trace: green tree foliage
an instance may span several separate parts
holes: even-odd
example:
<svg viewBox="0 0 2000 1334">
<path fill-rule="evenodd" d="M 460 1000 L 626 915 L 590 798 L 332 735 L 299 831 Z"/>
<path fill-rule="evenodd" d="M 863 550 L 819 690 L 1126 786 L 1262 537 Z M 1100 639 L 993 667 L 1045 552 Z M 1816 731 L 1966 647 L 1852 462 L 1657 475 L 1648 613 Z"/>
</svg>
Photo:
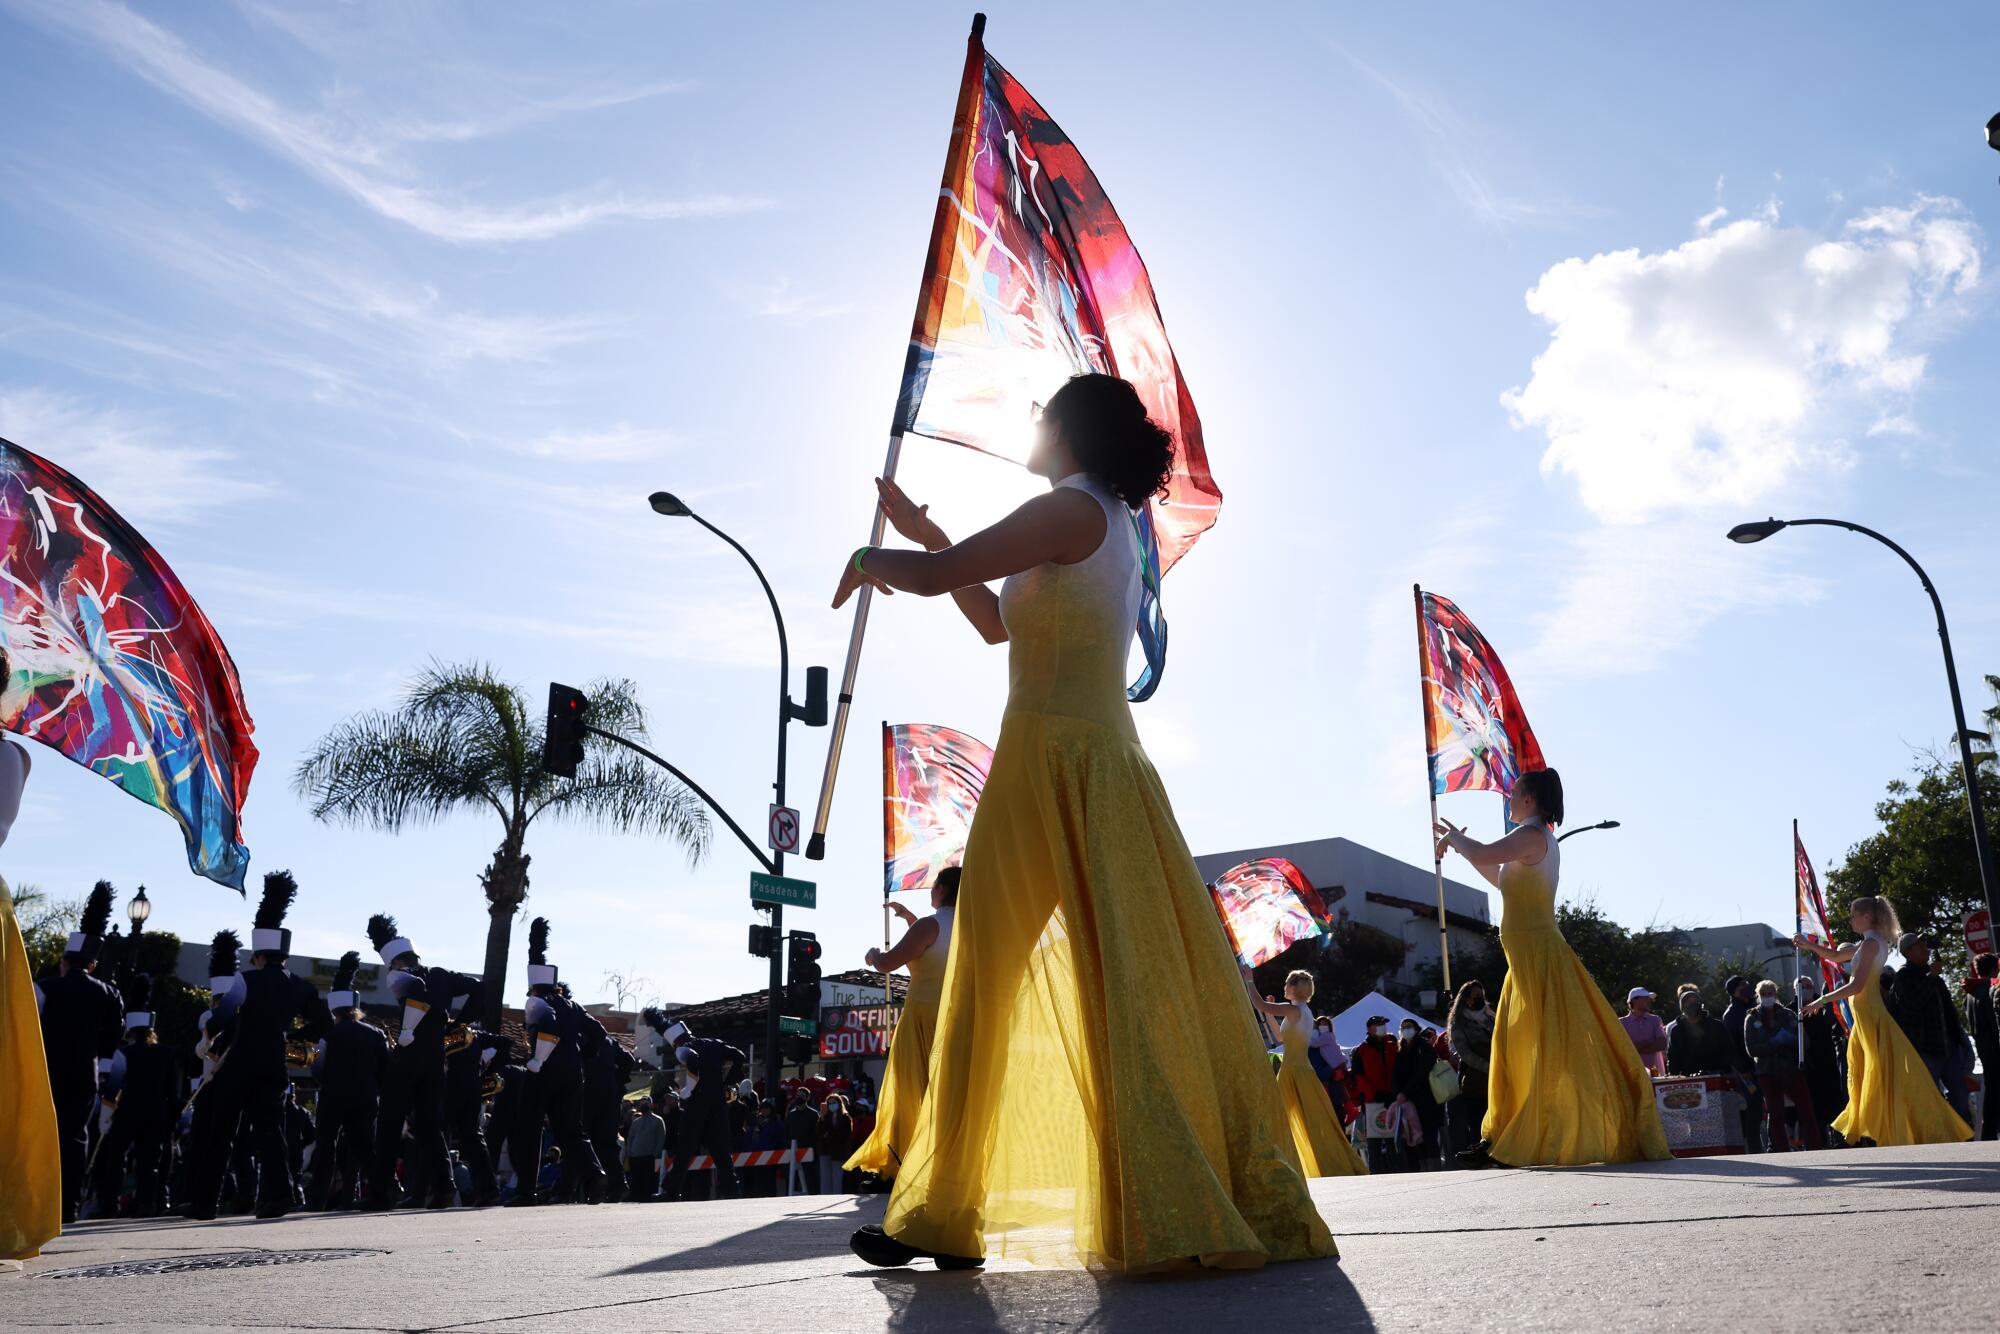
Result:
<svg viewBox="0 0 2000 1334">
<path fill-rule="evenodd" d="M 24 883 L 12 890 L 15 914 L 27 954 L 31 976 L 37 978 L 59 965 L 69 933 L 77 928 L 83 907 L 82 899 L 57 901 L 35 884 Z"/>
<path fill-rule="evenodd" d="M 1984 903 L 1969 817 L 1962 769 L 1956 758 L 1929 756 L 1915 768 L 1912 780 L 1894 779 L 1874 811 L 1881 829 L 1850 848 L 1842 865 L 1827 873 L 1826 884 L 1834 930 L 1844 936 L 1848 906 L 1856 896 L 1887 896 L 1906 930 L 1933 935 L 1947 970 L 1958 971 L 1965 963 L 1962 915 Z M 2000 847 L 2000 776 L 1991 764 L 1981 764 L 1979 778 L 1991 842 Z"/>
<path fill-rule="evenodd" d="M 707 813 L 695 796 L 670 776 L 631 751 L 593 735 L 585 738 L 585 757 L 573 778 L 559 777 L 543 768 L 544 725 L 517 688 L 482 665 L 431 665 L 417 676 L 396 708 L 356 716 L 327 733 L 298 767 L 293 780 L 317 819 L 335 824 L 365 825 L 392 832 L 471 810 L 501 818 L 503 836 L 480 880 L 489 916 L 484 977 L 506 979 L 513 917 L 527 897 L 530 861 L 523 847 L 530 825 L 544 817 L 614 832 L 647 832 L 681 843 L 693 863 L 705 852 L 711 834 Z M 589 724 L 636 741 L 646 737 L 646 715 L 629 680 L 601 680 L 589 686 Z M 501 1018 L 501 985 L 484 989 L 482 1020 L 497 1029 Z M 355 932 L 372 906 L 356 905 Z"/>
</svg>

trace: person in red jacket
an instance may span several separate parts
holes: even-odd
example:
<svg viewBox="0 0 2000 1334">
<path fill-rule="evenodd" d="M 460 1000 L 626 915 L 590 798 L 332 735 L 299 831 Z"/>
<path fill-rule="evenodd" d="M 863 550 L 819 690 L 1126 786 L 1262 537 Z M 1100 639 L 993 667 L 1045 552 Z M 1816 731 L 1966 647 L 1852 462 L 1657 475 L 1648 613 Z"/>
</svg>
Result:
<svg viewBox="0 0 2000 1334">
<path fill-rule="evenodd" d="M 1365 1108 L 1370 1103 L 1392 1103 L 1395 1097 L 1394 1069 L 1397 1055 L 1397 1044 L 1389 1035 L 1390 1020 L 1385 1016 L 1373 1015 L 1367 1019 L 1367 1039 L 1353 1051 L 1350 1063 L 1357 1095 Z M 1369 1171 L 1373 1174 L 1400 1170 L 1401 1158 L 1397 1140 L 1370 1138 L 1367 1142 Z"/>
</svg>

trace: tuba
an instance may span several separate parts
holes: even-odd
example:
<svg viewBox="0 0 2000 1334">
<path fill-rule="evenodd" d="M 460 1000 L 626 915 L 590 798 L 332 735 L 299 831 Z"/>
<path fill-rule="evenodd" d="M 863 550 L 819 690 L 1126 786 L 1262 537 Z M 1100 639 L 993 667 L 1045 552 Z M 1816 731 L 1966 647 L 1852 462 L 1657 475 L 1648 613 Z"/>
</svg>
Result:
<svg viewBox="0 0 2000 1334">
<path fill-rule="evenodd" d="M 469 1024 L 456 1020 L 449 1020 L 445 1027 L 443 1039 L 443 1050 L 446 1055 L 453 1055 L 463 1051 L 470 1047 L 475 1039 L 474 1031 Z"/>
<path fill-rule="evenodd" d="M 488 1074 L 482 1080 L 480 1092 L 481 1101 L 490 1101 L 498 1096 L 502 1089 L 502 1078 L 496 1074 Z"/>
</svg>

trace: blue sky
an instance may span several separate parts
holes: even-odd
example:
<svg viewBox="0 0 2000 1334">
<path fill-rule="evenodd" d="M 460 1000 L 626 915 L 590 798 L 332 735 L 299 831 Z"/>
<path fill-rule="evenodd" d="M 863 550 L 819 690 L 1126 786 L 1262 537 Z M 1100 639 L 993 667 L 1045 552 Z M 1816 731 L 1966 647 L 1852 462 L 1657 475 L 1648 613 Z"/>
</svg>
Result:
<svg viewBox="0 0 2000 1334">
<path fill-rule="evenodd" d="M 1857 5 L 1641 13 L 1586 5 L 1400 13 L 1333 5 L 1087 7 L 991 3 L 988 44 L 1080 143 L 1145 255 L 1226 496 L 1220 524 L 1166 583 L 1175 650 L 1142 726 L 1196 851 L 1343 834 L 1416 862 L 1428 853 L 1409 588 L 1416 580 L 1457 600 L 1500 648 L 1578 820 L 1622 819 L 1568 856 L 1566 886 L 1630 924 L 1783 921 L 1794 816 L 1822 866 L 1869 831 L 1881 785 L 1951 733 L 1928 607 L 1891 555 L 1844 533 L 1806 529 L 1742 550 L 1720 538 L 1740 518 L 1829 512 L 1888 530 L 1926 561 L 1947 603 L 1965 676 L 2000 670 L 2000 603 L 1990 577 L 1996 486 L 1992 259 L 2000 159 L 1980 145 L 2000 16 L 1968 3 L 1910 16 Z M 71 468 L 147 532 L 202 602 L 241 666 L 263 756 L 246 815 L 255 868 L 296 871 L 300 950 L 357 948 L 368 912 L 388 907 L 430 959 L 476 969 L 485 925 L 476 879 L 499 833 L 478 815 L 397 836 L 317 827 L 288 786 L 311 740 L 351 712 L 383 705 L 427 658 L 488 660 L 539 700 L 548 680 L 629 674 L 654 711 L 654 741 L 746 818 L 768 800 L 774 639 L 754 581 L 726 547 L 645 507 L 651 489 L 673 488 L 759 555 L 788 611 L 796 663 L 839 663 L 847 619 L 824 609 L 841 560 L 864 535 L 939 171 L 969 9 L 615 4 L 577 10 L 233 4 L 142 10 L 103 0 L 0 0 L 12 76 L 0 93 L 0 433 Z M 586 999 L 618 968 L 672 1000 L 751 989 L 745 855 L 724 839 L 700 868 L 661 843 L 549 829 L 535 836 L 531 910 L 553 917 L 556 960 Z M 875 727 L 885 717 L 996 732 L 1006 670 L 942 601 L 879 604 L 815 913 L 830 966 L 855 966 L 881 920 Z M 248 919 L 234 896 L 188 874 L 171 824 L 87 775 L 44 756 L 0 870 L 71 896 L 100 876 L 149 887 L 158 924 L 194 939 Z M 960 536 L 1031 492 L 1008 466 L 914 441 L 903 479 Z M 825 735 L 793 729 L 792 797 L 811 807 Z M 1455 797 L 1447 813 L 1497 828 L 1497 798 Z"/>
</svg>

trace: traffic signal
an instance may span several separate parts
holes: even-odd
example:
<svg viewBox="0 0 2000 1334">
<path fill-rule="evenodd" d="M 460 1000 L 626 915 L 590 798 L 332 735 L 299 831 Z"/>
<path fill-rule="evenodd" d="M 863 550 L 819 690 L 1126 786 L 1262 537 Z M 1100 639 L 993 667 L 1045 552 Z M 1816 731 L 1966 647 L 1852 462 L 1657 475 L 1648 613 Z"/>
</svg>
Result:
<svg viewBox="0 0 2000 1334">
<path fill-rule="evenodd" d="M 819 1053 L 816 1038 L 793 1034 L 785 1036 L 786 1058 L 787 1062 L 803 1068 L 816 1058 Z"/>
<path fill-rule="evenodd" d="M 819 995 L 821 947 L 811 932 L 791 932 L 788 941 L 788 981 L 785 992 L 786 1012 L 796 1017 L 817 1019 L 819 1011 Z"/>
<path fill-rule="evenodd" d="M 749 952 L 752 956 L 767 959 L 774 955 L 776 947 L 775 931 L 768 925 L 752 923 L 749 927 Z"/>
<path fill-rule="evenodd" d="M 584 716 L 589 702 L 581 690 L 558 683 L 550 683 L 543 761 L 544 770 L 559 776 L 574 777 L 584 754 Z"/>
</svg>

